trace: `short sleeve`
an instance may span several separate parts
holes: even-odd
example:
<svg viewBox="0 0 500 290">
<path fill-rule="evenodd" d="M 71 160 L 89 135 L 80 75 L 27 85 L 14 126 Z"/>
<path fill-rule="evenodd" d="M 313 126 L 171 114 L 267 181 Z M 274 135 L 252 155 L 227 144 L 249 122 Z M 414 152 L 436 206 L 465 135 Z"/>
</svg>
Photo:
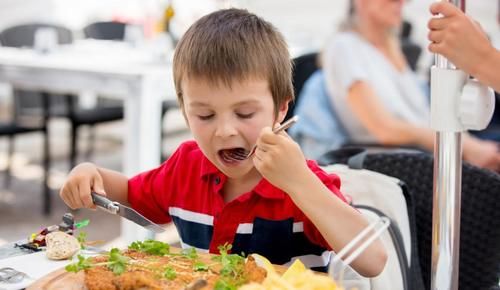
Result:
<svg viewBox="0 0 500 290">
<path fill-rule="evenodd" d="M 156 168 L 139 174 L 129 179 L 128 184 L 128 200 L 133 208 L 154 222 L 161 224 L 169 223 L 171 219 L 168 213 L 168 208 L 175 193 L 174 188 L 175 188 L 176 172 L 182 165 L 185 156 L 192 146 L 187 142 L 179 147 L 176 152 L 171 155 L 168 160 Z"/>
<path fill-rule="evenodd" d="M 332 81 L 331 86 L 337 91 L 343 92 L 344 95 L 356 81 L 366 81 L 370 79 L 366 70 L 366 65 L 362 62 L 364 61 L 362 47 L 364 44 L 352 33 L 339 33 L 332 41 L 325 52 L 324 59 L 324 68 L 327 79 Z"/>
<path fill-rule="evenodd" d="M 341 183 L 340 179 L 337 175 L 328 173 L 324 171 L 317 165 L 315 161 L 308 161 L 308 166 L 333 194 L 341 200 L 347 203 L 346 199 L 340 191 L 340 187 Z M 331 247 L 321 234 L 319 231 L 309 218 L 304 219 L 304 233 L 311 242 L 318 245 L 331 250 Z"/>
</svg>

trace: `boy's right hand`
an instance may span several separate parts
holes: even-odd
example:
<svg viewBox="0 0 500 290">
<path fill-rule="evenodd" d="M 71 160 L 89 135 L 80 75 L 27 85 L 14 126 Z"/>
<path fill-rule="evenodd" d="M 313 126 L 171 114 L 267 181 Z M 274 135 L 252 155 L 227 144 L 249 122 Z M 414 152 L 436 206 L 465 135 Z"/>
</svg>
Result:
<svg viewBox="0 0 500 290">
<path fill-rule="evenodd" d="M 60 196 L 63 200 L 71 209 L 86 208 L 96 209 L 96 207 L 92 200 L 91 193 L 92 191 L 105 196 L 106 194 L 104 190 L 103 181 L 102 177 L 98 169 L 98 167 L 91 163 L 82 163 L 72 169 L 65 183 L 60 191 Z"/>
</svg>

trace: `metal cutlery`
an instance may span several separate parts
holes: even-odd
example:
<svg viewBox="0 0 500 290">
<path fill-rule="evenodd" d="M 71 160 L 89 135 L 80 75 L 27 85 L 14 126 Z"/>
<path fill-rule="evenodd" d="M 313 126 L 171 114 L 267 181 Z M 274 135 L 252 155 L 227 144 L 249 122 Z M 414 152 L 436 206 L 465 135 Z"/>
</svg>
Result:
<svg viewBox="0 0 500 290">
<path fill-rule="evenodd" d="M 135 223 L 143 227 L 156 233 L 160 233 L 165 231 L 162 227 L 151 221 L 133 209 L 129 207 L 123 205 L 117 202 L 110 200 L 107 198 L 94 192 L 91 193 L 92 197 L 93 203 L 97 206 L 112 214 L 118 215 Z"/>
<path fill-rule="evenodd" d="M 237 160 L 241 161 L 247 159 L 253 155 L 257 147 L 256 143 L 251 149 L 252 150 L 248 151 L 242 148 L 240 148 L 230 151 L 232 152 L 227 152 L 225 157 L 235 160 Z M 294 116 L 279 126 L 273 129 L 273 133 L 277 134 L 278 133 L 282 131 L 287 129 L 297 122 L 299 118 L 298 116 Z"/>
</svg>

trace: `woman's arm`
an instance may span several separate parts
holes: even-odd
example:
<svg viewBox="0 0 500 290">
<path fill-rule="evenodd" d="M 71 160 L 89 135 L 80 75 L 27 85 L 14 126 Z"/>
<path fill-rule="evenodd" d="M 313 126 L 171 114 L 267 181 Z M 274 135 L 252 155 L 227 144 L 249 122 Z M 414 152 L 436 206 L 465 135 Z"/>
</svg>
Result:
<svg viewBox="0 0 500 290">
<path fill-rule="evenodd" d="M 348 105 L 353 112 L 355 116 L 368 131 L 383 145 L 416 145 L 431 151 L 433 150 L 434 138 L 434 132 L 429 129 L 413 125 L 396 117 L 385 108 L 372 88 L 369 84 L 363 81 L 357 81 L 348 89 L 347 101 Z"/>
<path fill-rule="evenodd" d="M 432 152 L 434 148 L 435 131 L 429 128 L 419 127 L 397 118 L 385 109 L 372 89 L 370 85 L 362 81 L 358 81 L 353 84 L 349 90 L 347 98 L 348 104 L 355 116 L 380 143 L 384 145 L 416 145 Z M 463 139 L 463 159 L 477 166 L 487 168 L 496 171 L 500 171 L 500 154 L 498 150 L 498 144 L 494 142 L 480 140 L 465 133 Z"/>
</svg>

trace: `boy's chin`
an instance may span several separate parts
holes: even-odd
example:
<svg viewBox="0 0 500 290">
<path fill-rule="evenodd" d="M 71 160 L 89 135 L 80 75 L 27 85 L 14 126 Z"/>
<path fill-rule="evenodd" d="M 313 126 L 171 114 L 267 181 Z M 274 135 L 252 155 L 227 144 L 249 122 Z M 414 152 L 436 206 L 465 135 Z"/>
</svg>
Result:
<svg viewBox="0 0 500 290">
<path fill-rule="evenodd" d="M 229 178 L 239 178 L 243 177 L 249 173 L 250 171 L 255 170 L 251 161 L 252 160 L 245 160 L 247 161 L 240 162 L 236 165 L 227 166 L 223 163 L 218 162 L 217 166 L 220 171 Z"/>
</svg>

